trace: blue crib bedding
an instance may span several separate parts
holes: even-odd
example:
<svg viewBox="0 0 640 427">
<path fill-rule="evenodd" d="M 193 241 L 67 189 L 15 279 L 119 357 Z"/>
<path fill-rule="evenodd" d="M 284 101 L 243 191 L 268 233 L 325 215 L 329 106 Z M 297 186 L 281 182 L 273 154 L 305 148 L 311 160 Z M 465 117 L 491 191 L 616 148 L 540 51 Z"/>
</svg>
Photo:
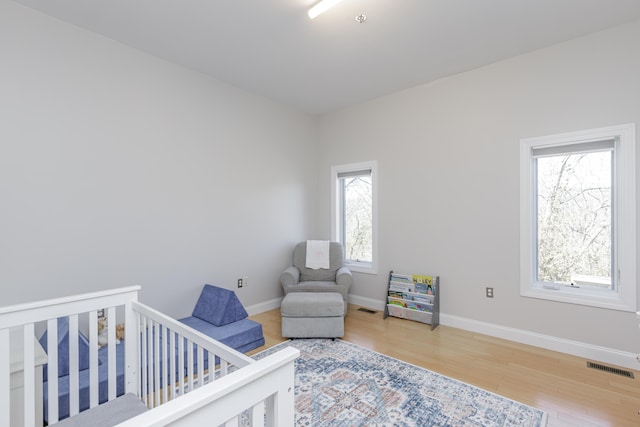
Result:
<svg viewBox="0 0 640 427">
<path fill-rule="evenodd" d="M 100 403 L 105 403 L 108 399 L 108 347 L 106 346 L 99 349 L 98 356 L 100 363 L 98 367 L 99 375 L 98 394 Z M 68 417 L 70 412 L 69 389 L 69 375 L 66 375 L 58 377 L 58 400 L 59 416 L 60 420 Z M 124 341 L 116 345 L 116 390 L 117 396 L 124 395 Z M 79 406 L 81 412 L 89 408 L 89 369 L 79 370 Z M 48 423 L 48 381 L 44 381 L 43 386 L 44 408 L 44 420 Z"/>
</svg>

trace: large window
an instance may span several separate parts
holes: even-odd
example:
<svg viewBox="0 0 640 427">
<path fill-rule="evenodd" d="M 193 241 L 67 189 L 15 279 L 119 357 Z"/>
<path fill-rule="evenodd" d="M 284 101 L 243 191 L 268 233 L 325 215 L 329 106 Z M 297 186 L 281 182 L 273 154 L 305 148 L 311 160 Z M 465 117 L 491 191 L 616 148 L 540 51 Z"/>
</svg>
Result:
<svg viewBox="0 0 640 427">
<path fill-rule="evenodd" d="M 344 244 L 346 264 L 354 271 L 376 273 L 376 232 L 375 223 L 376 201 L 376 161 L 363 163 L 332 167 L 332 180 L 333 210 L 332 233 L 334 239 Z"/>
<path fill-rule="evenodd" d="M 632 124 L 607 128 L 521 140 L 521 295 L 631 311 L 636 309 L 635 255 L 636 251 L 635 180 L 635 128 Z"/>
</svg>

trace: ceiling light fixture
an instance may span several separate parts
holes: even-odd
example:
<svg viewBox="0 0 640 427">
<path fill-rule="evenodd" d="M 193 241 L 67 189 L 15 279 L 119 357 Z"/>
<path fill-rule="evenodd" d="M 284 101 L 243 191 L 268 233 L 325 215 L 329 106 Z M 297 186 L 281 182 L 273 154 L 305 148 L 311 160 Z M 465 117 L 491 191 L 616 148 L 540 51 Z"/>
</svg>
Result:
<svg viewBox="0 0 640 427">
<path fill-rule="evenodd" d="M 309 8 L 308 14 L 309 18 L 313 19 L 315 18 L 329 9 L 334 6 L 342 0 L 322 0 L 317 3 L 310 9 Z"/>
</svg>

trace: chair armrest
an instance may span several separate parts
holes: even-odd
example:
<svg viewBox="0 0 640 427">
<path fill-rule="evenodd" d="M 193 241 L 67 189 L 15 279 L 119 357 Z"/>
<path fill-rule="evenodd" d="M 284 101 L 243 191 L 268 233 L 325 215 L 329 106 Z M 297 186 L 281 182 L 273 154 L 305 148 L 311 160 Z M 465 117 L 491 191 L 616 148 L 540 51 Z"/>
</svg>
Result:
<svg viewBox="0 0 640 427">
<path fill-rule="evenodd" d="M 352 274 L 350 270 L 346 267 L 342 267 L 337 271 L 336 276 L 336 284 L 339 285 L 344 286 L 348 291 L 348 288 L 352 285 L 353 281 Z"/>
<path fill-rule="evenodd" d="M 300 275 L 299 271 L 296 267 L 292 266 L 284 270 L 284 271 L 280 276 L 280 282 L 286 294 L 287 292 L 287 288 L 294 285 L 298 284 Z"/>
</svg>

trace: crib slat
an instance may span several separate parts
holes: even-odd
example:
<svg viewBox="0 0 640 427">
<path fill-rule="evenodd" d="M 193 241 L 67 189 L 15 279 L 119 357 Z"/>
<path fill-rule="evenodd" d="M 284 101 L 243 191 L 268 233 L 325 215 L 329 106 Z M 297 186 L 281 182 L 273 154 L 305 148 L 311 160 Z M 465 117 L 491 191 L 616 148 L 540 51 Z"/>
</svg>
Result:
<svg viewBox="0 0 640 427">
<path fill-rule="evenodd" d="M 184 375 L 185 369 L 184 350 L 184 346 L 185 340 L 182 336 L 178 335 L 178 369 L 179 395 L 183 395 L 185 392 L 184 388 L 185 388 L 185 381 Z"/>
<path fill-rule="evenodd" d="M 110 401 L 116 398 L 117 385 L 116 358 L 116 307 L 109 307 L 107 310 L 107 324 L 108 346 L 107 350 L 108 356 L 108 400 Z"/>
<path fill-rule="evenodd" d="M 260 402 L 253 406 L 251 410 L 251 427 L 264 427 L 264 410 L 265 406 L 264 402 Z"/>
<path fill-rule="evenodd" d="M 79 413 L 79 369 L 78 356 L 79 352 L 78 347 L 78 314 L 68 316 L 69 322 L 69 383 L 70 417 Z"/>
<path fill-rule="evenodd" d="M 162 368 L 162 382 L 161 386 L 162 390 L 162 403 L 167 403 L 168 380 L 168 376 L 169 352 L 167 348 L 168 340 L 168 328 L 163 326 L 162 331 L 162 360 L 161 364 Z"/>
<path fill-rule="evenodd" d="M 264 400 L 265 406 L 265 417 L 267 426 L 276 426 L 276 409 L 275 411 L 276 404 L 276 400 L 275 395 L 271 395 Z"/>
<path fill-rule="evenodd" d="M 141 392 L 140 394 L 142 398 L 145 405 L 149 408 L 148 395 L 148 381 L 147 377 L 148 363 L 147 364 L 148 358 L 147 352 L 148 344 L 148 329 L 147 318 L 141 316 L 141 334 L 140 338 L 141 344 L 141 354 L 142 354 L 140 363 L 141 363 L 140 369 L 142 378 L 140 385 Z"/>
<path fill-rule="evenodd" d="M 124 307 L 124 334 L 123 338 L 124 342 L 124 393 L 137 393 L 139 390 L 140 379 L 138 369 L 140 354 L 139 328 L 138 315 L 134 311 L 131 302 L 127 302 Z"/>
<path fill-rule="evenodd" d="M 155 408 L 153 394 L 154 387 L 153 382 L 153 341 L 154 321 L 148 318 L 147 331 L 147 348 L 148 356 L 147 354 L 148 370 L 148 392 L 147 390 L 149 400 L 148 405 L 149 408 Z"/>
<path fill-rule="evenodd" d="M 33 322 L 23 326 L 24 342 L 23 376 L 24 398 L 24 427 L 35 427 L 35 356 L 34 337 L 35 335 Z"/>
<path fill-rule="evenodd" d="M 207 366 L 206 373 L 203 377 L 203 385 L 212 381 L 212 376 L 215 376 L 215 355 L 208 351 L 203 349 L 204 351 L 204 355 L 207 359 Z"/>
<path fill-rule="evenodd" d="M 198 363 L 198 387 L 202 387 L 204 384 L 204 355 L 203 348 L 200 346 L 197 347 Z"/>
<path fill-rule="evenodd" d="M 10 425 L 10 402 L 10 353 L 12 350 L 10 345 L 0 345 L 0 409 L 0 425 L 6 426 Z M 10 343 L 10 329 L 0 329 L 0 343 Z"/>
<path fill-rule="evenodd" d="M 99 381 L 98 362 L 98 320 L 97 311 L 94 310 L 89 313 L 89 376 L 90 388 L 89 392 L 90 400 L 90 407 L 92 408 L 98 406 L 99 401 L 98 386 Z"/>
<path fill-rule="evenodd" d="M 154 374 L 154 388 L 153 388 L 155 400 L 155 406 L 160 406 L 160 389 L 161 385 L 160 378 L 160 357 L 159 353 L 160 345 L 159 341 L 161 332 L 160 327 L 160 323 L 154 322 Z"/>
<path fill-rule="evenodd" d="M 171 331 L 170 336 L 170 343 L 169 347 L 170 351 L 170 378 L 168 387 L 169 389 L 169 400 L 175 399 L 176 395 L 175 391 L 176 379 L 176 356 L 175 352 L 176 346 L 176 333 L 173 331 Z"/>
<path fill-rule="evenodd" d="M 135 367 L 137 379 L 136 388 L 133 392 L 144 402 L 143 393 L 142 395 L 143 388 L 141 379 L 142 373 L 142 349 L 143 345 L 137 346 L 138 352 L 138 356 L 133 359 L 135 363 Z M 126 326 L 135 324 L 136 326 L 135 334 L 133 336 L 132 341 L 135 337 L 136 342 L 140 343 L 141 338 L 143 329 L 141 327 L 142 317 L 137 313 L 133 312 L 133 319 L 130 324 L 125 321 Z"/>
<path fill-rule="evenodd" d="M 153 395 L 153 329 L 154 325 L 152 320 L 147 319 L 146 343 L 147 351 L 147 356 L 146 360 L 147 366 L 147 388 L 148 408 L 154 408 Z"/>
<path fill-rule="evenodd" d="M 229 363 L 225 360 L 221 358 L 220 359 L 220 376 L 222 377 L 228 374 L 228 371 Z"/>
<path fill-rule="evenodd" d="M 188 391 L 190 392 L 194 390 L 194 364 L 193 343 L 189 340 L 187 340 L 187 359 L 186 364 L 187 362 L 188 382 Z"/>
<path fill-rule="evenodd" d="M 48 380 L 47 384 L 48 390 L 48 396 L 58 396 L 58 381 L 56 380 L 58 371 L 58 323 L 56 318 L 47 321 L 47 343 L 48 365 Z M 49 424 L 56 423 L 59 419 L 58 399 L 48 399 L 48 416 Z"/>
</svg>

